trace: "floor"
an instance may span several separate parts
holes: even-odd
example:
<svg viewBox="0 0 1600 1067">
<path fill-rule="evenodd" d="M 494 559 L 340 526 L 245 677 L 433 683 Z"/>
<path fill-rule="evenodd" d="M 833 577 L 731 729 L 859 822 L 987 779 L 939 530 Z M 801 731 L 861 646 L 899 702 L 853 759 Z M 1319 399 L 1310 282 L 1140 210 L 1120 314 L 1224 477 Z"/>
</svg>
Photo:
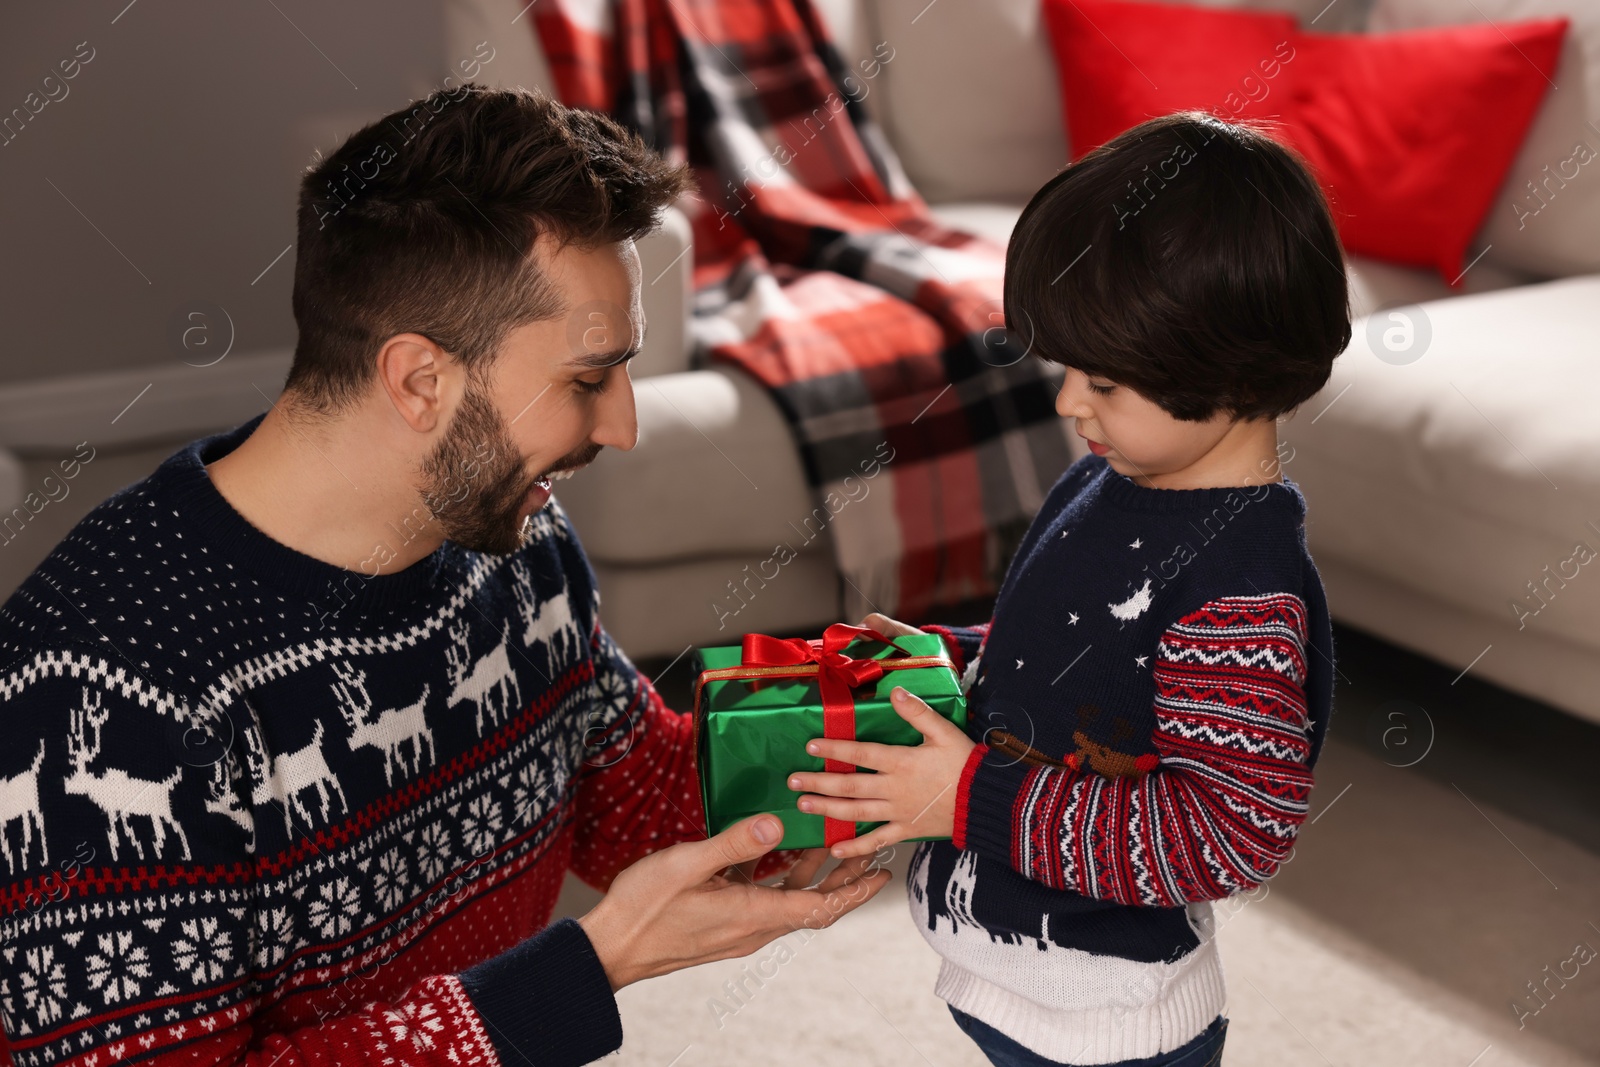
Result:
<svg viewBox="0 0 1600 1067">
<path fill-rule="evenodd" d="M 1600 728 L 1504 692 L 1348 628 L 1336 632 L 1340 675 L 1332 734 L 1318 767 L 1313 809 L 1293 858 L 1254 900 L 1216 908 L 1229 989 L 1230 1034 L 1225 1062 L 1242 1067 L 1281 1065 L 1496 1067 L 1600 1063 L 1600 959 L 1583 966 L 1600 944 Z M 642 1067 L 723 1067 L 834 1062 L 980 1067 L 985 1063 L 931 992 L 938 962 L 905 915 L 903 851 L 890 865 L 896 884 L 833 928 L 804 939 L 797 933 L 752 956 L 636 984 L 619 993 L 627 1040 L 614 1062 Z M 592 890 L 572 881 L 561 899 L 562 913 L 579 914 L 595 900 Z M 669 700 L 683 701 L 689 679 L 668 674 L 657 680 Z"/>
<path fill-rule="evenodd" d="M 1338 684 L 1331 736 L 1318 767 L 1312 815 L 1294 857 L 1255 902 L 1217 911 L 1230 992 L 1228 1064 L 1480 1067 L 1600 1063 L 1600 959 L 1581 966 L 1600 946 L 1600 728 L 1345 628 L 1337 628 Z M 892 865 L 898 882 L 868 906 L 806 942 L 796 934 L 746 960 L 730 961 L 634 985 L 620 993 L 627 1038 L 616 1062 L 643 1067 L 734 1067 L 832 1062 L 983 1067 L 981 1058 L 930 992 L 938 962 L 904 912 L 904 855 Z M 71 503 L 54 503 L 0 549 L 0 588 L 7 594 L 91 503 L 150 471 L 172 448 L 167 444 L 96 457 L 74 484 Z M 665 663 L 642 663 L 675 707 L 687 707 L 690 680 L 682 662 L 661 675 Z M 593 905 L 594 891 L 570 881 L 559 908 L 576 915 Z M 48 466 L 43 458 L 28 464 L 31 479 Z M 982 617 L 976 607 L 952 621 Z"/>
</svg>

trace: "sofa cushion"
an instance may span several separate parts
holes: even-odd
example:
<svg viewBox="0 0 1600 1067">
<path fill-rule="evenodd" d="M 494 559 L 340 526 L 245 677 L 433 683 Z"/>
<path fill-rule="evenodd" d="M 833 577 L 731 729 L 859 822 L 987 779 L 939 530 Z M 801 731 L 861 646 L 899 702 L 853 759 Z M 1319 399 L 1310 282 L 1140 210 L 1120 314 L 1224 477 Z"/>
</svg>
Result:
<svg viewBox="0 0 1600 1067">
<path fill-rule="evenodd" d="M 611 564 L 643 564 L 744 552 L 770 554 L 779 542 L 799 553 L 807 547 L 832 547 L 828 522 L 814 515 L 816 503 L 787 423 L 766 390 L 745 373 L 729 366 L 653 377 L 633 382 L 640 436 L 636 447 L 628 453 L 606 448 L 588 470 L 559 485 L 559 495 L 592 558 Z"/>
<path fill-rule="evenodd" d="M 1579 543 L 1600 554 L 1600 423 L 1593 406 L 1600 389 L 1600 360 L 1594 359 L 1593 308 L 1600 305 L 1600 276 L 1588 276 L 1436 301 L 1358 321 L 1352 346 L 1336 361 L 1330 383 L 1283 426 L 1281 436 L 1292 449 L 1285 471 L 1303 486 L 1311 504 L 1308 528 L 1314 552 L 1330 554 L 1377 577 L 1491 619 L 1539 630 L 1545 635 L 1600 650 L 1600 559 L 1589 565 L 1574 556 Z M 1379 358 L 1383 331 L 1407 327 L 1408 316 L 1413 338 L 1428 338 L 1411 356 Z M 1547 607 L 1529 593 L 1529 583 L 1547 583 Z M 1536 612 L 1526 618 L 1512 606 L 1519 601 Z"/>
<path fill-rule="evenodd" d="M 1359 318 L 1387 308 L 1427 301 L 1449 299 L 1456 296 L 1498 290 L 1535 280 L 1524 273 L 1484 261 L 1471 266 L 1457 289 L 1451 289 L 1436 271 L 1405 266 L 1355 255 L 1346 258 L 1346 274 L 1350 297 L 1352 318 Z"/>
<path fill-rule="evenodd" d="M 1241 123 L 1271 122 L 1273 136 L 1301 153 L 1326 194 L 1345 249 L 1396 262 L 1436 268 L 1444 279 L 1456 280 L 1472 258 L 1468 249 L 1547 92 L 1568 26 L 1566 18 L 1542 19 L 1497 26 L 1478 24 L 1385 34 L 1302 33 L 1293 17 L 1279 13 L 1210 10 L 1190 5 L 1164 6 L 1145 0 L 1044 0 L 1045 19 L 1054 46 L 1074 160 L 1153 117 L 1198 108 Z M 1158 196 L 1166 181 L 1181 181 L 1179 166 L 1195 153 L 1205 156 L 1204 139 L 1187 156 L 1166 160 L 1154 185 L 1122 198 L 1115 210 L 1136 214 L 1145 194 Z"/>
<path fill-rule="evenodd" d="M 1490 246 L 1485 259 L 1551 277 L 1600 271 L 1600 109 L 1600 4 L 1567 0 L 1375 0 L 1369 25 L 1374 32 L 1488 21 L 1498 24 L 1542 16 L 1565 15 L 1572 23 L 1558 68 L 1551 79 L 1560 91 L 1550 91 L 1492 205 L 1477 240 Z"/>
<path fill-rule="evenodd" d="M 1025 201 L 1068 161 L 1055 68 L 1037 0 L 989 0 L 983 3 L 912 0 L 872 0 L 868 6 L 876 36 L 894 49 L 894 58 L 886 64 L 875 93 L 882 92 L 882 123 L 912 183 L 929 203 L 978 200 Z M 1326 32 L 1357 29 L 1365 6 L 1354 0 L 1329 5 L 1327 0 L 1208 0 L 1206 7 L 1245 7 L 1283 11 Z"/>
</svg>

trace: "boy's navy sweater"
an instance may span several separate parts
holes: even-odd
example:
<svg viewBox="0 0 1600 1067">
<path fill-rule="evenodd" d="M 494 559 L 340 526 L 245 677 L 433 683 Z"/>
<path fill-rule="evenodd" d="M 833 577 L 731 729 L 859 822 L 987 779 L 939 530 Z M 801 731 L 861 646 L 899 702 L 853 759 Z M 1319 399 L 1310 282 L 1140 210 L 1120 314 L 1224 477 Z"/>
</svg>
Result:
<svg viewBox="0 0 1600 1067">
<path fill-rule="evenodd" d="M 923 934 L 945 958 L 937 990 L 947 1001 L 1051 1059 L 1102 1064 L 1169 1051 L 1198 1035 L 1222 1010 L 1224 993 L 1209 902 L 1259 885 L 1286 859 L 1306 813 L 1313 770 L 1331 712 L 1334 648 L 1323 587 L 1305 543 L 1305 499 L 1291 480 L 1244 487 L 1170 490 L 1144 487 L 1091 454 L 1074 463 L 1054 486 L 1010 565 L 988 625 L 939 628 L 965 672 L 975 749 L 959 782 L 954 840 L 919 845 L 908 882 L 909 901 Z"/>
<path fill-rule="evenodd" d="M 0 773 L 5 817 L 0 958 L 0 1063 L 102 1067 L 117 1063 L 298 1065 L 381 1064 L 493 1067 L 498 1064 L 579 1065 L 616 1049 L 623 1035 L 610 983 L 581 926 L 569 918 L 546 926 L 567 870 L 600 887 L 641 853 L 704 835 L 688 717 L 669 710 L 600 625 L 594 578 L 573 530 L 554 500 L 535 517 L 530 543 L 508 556 L 484 556 L 447 543 L 415 565 L 370 579 L 301 554 L 254 529 L 213 486 L 204 465 L 231 450 L 256 421 L 179 450 L 152 475 L 93 509 L 0 610 Z"/>
</svg>

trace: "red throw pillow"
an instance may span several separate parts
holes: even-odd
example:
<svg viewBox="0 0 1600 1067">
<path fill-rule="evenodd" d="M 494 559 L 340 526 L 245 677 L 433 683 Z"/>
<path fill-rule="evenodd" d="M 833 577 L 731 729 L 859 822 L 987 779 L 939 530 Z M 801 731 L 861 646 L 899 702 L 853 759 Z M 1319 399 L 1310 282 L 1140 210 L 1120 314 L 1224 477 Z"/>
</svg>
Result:
<svg viewBox="0 0 1600 1067">
<path fill-rule="evenodd" d="M 1400 263 L 1435 267 L 1446 281 L 1458 285 L 1468 245 L 1484 219 L 1550 84 L 1569 21 L 1556 18 L 1369 35 L 1304 33 L 1290 15 L 1117 0 L 1041 0 L 1056 59 L 1073 159 L 1148 118 L 1196 108 L 1233 121 L 1272 120 L 1271 132 L 1306 157 L 1328 197 L 1346 250 Z"/>
</svg>

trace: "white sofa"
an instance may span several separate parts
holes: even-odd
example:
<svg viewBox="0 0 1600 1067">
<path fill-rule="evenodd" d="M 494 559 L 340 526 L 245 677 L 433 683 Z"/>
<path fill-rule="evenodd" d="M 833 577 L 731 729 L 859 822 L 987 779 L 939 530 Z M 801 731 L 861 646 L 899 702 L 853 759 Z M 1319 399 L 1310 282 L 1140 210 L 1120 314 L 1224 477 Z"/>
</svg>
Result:
<svg viewBox="0 0 1600 1067">
<path fill-rule="evenodd" d="M 1291 456 L 1286 469 L 1310 499 L 1309 537 L 1336 616 L 1347 624 L 1586 717 L 1600 720 L 1600 566 L 1572 562 L 1579 541 L 1600 551 L 1600 353 L 1600 176 L 1584 174 L 1559 191 L 1532 226 L 1517 231 L 1509 201 L 1548 164 L 1568 158 L 1575 137 L 1600 146 L 1600 131 L 1582 120 L 1600 114 L 1600 12 L 1569 0 L 1375 0 L 1370 14 L 1358 0 L 1282 0 L 1263 6 L 1292 11 L 1318 30 L 1388 29 L 1570 11 L 1576 22 L 1556 80 L 1566 90 L 1541 114 L 1472 255 L 1487 247 L 1454 292 L 1433 274 L 1354 257 L 1349 263 L 1355 338 L 1326 389 L 1281 427 Z M 813 508 L 792 441 L 778 410 L 755 383 L 731 367 L 692 367 L 692 337 L 662 317 L 687 317 L 686 275 L 686 228 L 678 217 L 646 244 L 647 307 L 653 339 L 664 326 L 671 343 L 655 345 L 635 362 L 641 445 L 630 454 L 609 453 L 560 493 L 600 574 L 607 622 L 633 656 L 675 655 L 690 645 L 736 640 L 745 630 L 804 631 L 839 618 L 839 583 L 822 538 L 731 618 L 728 585 L 794 535 L 790 525 Z M 1024 202 L 1068 160 L 1051 56 L 1035 0 L 818 0 L 845 59 L 854 62 L 885 41 L 894 51 L 864 98 L 919 189 L 941 219 L 1005 241 Z M 551 85 L 519 0 L 457 0 L 448 10 L 449 55 L 489 38 L 498 50 L 490 72 L 504 84 Z M 1407 324 L 1432 336 L 1420 357 L 1377 356 L 1382 330 Z M 1544 582 L 1544 607 L 1529 591 Z M 1538 612 L 1513 610 L 1519 596 Z"/>
</svg>

